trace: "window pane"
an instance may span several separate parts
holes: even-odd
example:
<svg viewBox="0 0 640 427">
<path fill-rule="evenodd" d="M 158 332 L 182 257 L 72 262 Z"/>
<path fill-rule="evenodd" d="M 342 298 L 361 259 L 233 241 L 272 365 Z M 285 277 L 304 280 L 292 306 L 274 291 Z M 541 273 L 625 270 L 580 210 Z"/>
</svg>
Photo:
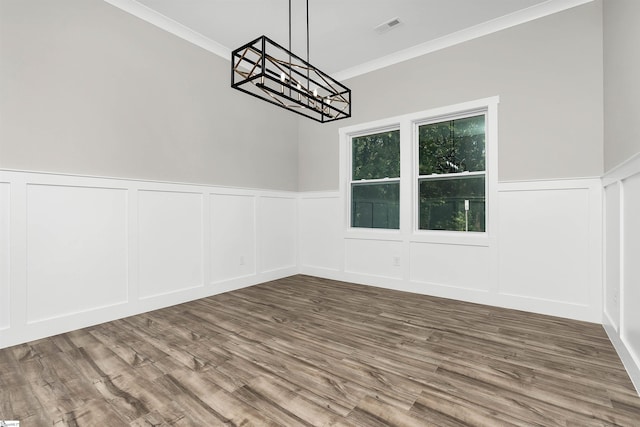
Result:
<svg viewBox="0 0 640 427">
<path fill-rule="evenodd" d="M 419 180 L 419 228 L 427 230 L 440 230 L 465 231 L 468 224 L 468 231 L 485 232 L 485 175 L 468 177 L 441 179 L 431 179 L 427 178 Z M 469 200 L 469 210 L 467 215 L 465 211 L 465 200 Z"/>
<path fill-rule="evenodd" d="M 352 196 L 351 223 L 352 227 L 376 228 L 399 229 L 399 182 L 390 183 L 360 184 L 356 183 L 352 184 Z"/>
<path fill-rule="evenodd" d="M 390 178 L 396 178 L 400 176 L 400 134 L 399 130 L 395 130 L 371 135 L 356 137 L 352 138 L 352 180 Z"/>
<path fill-rule="evenodd" d="M 458 119 L 437 123 L 419 126 L 419 175 L 425 175 L 451 173 L 457 173 L 465 171 L 485 171 L 485 115 Z"/>
</svg>

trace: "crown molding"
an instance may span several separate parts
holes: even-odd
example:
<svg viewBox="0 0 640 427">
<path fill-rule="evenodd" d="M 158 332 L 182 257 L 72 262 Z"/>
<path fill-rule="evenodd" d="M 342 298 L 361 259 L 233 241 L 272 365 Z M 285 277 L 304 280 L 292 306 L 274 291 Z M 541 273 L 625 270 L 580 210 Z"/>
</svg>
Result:
<svg viewBox="0 0 640 427">
<path fill-rule="evenodd" d="M 361 75 L 465 42 L 559 12 L 594 1 L 595 0 L 547 0 L 547 1 L 486 22 L 388 55 L 332 74 L 333 78 L 340 81 Z M 126 12 L 225 59 L 230 60 L 231 50 L 217 42 L 208 38 L 178 22 L 159 13 L 135 0 L 103 0 L 106 2 Z"/>
<path fill-rule="evenodd" d="M 553 14 L 594 1 L 595 0 L 546 0 L 548 1 L 477 25 L 397 52 L 335 73 L 330 76 L 339 81 L 345 80 L 405 61 L 490 34 Z"/>
<path fill-rule="evenodd" d="M 166 16 L 159 13 L 135 0 L 104 0 L 105 2 L 170 33 L 189 42 L 221 57 L 230 61 L 231 50 L 211 39 Z"/>
</svg>

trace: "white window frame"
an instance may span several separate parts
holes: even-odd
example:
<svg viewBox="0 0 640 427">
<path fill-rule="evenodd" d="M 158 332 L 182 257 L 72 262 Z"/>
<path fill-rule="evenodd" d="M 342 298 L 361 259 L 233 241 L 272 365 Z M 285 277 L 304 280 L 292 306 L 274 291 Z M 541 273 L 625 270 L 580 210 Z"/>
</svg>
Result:
<svg viewBox="0 0 640 427">
<path fill-rule="evenodd" d="M 353 138 L 387 132 L 396 131 L 400 131 L 400 136 L 402 133 L 399 126 L 388 126 L 358 133 L 352 133 L 348 135 L 349 153 L 348 161 L 349 167 L 348 177 L 349 181 L 348 186 L 349 198 L 348 214 L 349 221 L 348 225 L 350 229 L 361 230 L 375 230 L 398 231 L 398 229 L 378 228 L 356 227 L 352 227 L 351 222 L 351 211 L 352 205 L 351 201 L 352 191 L 352 186 L 354 183 L 359 184 L 364 184 L 368 183 L 373 184 L 386 184 L 398 182 L 400 190 L 402 192 L 402 185 L 401 181 L 402 177 L 402 158 L 400 158 L 400 176 L 396 178 L 386 178 L 357 180 L 353 180 L 353 173 L 352 169 L 353 165 Z M 402 153 L 402 141 L 400 144 L 400 153 Z M 401 204 L 401 198 L 400 196 L 399 204 Z M 400 223 L 402 222 L 402 218 L 400 216 Z"/>
<path fill-rule="evenodd" d="M 497 219 L 498 135 L 498 111 L 499 97 L 495 96 L 476 100 L 341 128 L 339 129 L 340 145 L 340 195 L 344 209 L 343 220 L 344 238 L 404 241 L 443 244 L 455 244 L 479 246 L 488 246 L 495 237 Z M 471 232 L 432 230 L 420 230 L 418 222 L 419 199 L 418 194 L 418 149 L 417 132 L 420 125 L 471 115 L 485 113 L 485 151 L 485 232 Z M 352 152 L 351 139 L 354 137 L 387 131 L 400 128 L 400 229 L 388 229 L 351 227 L 351 212 Z"/>
<path fill-rule="evenodd" d="M 476 109 L 434 117 L 419 121 L 413 122 L 413 160 L 414 182 L 413 207 L 414 205 L 413 219 L 414 233 L 418 235 L 429 233 L 433 235 L 445 234 L 457 235 L 460 233 L 472 233 L 477 235 L 481 235 L 487 233 L 488 223 L 487 218 L 488 214 L 487 207 L 487 196 L 489 192 L 488 177 L 488 166 L 487 155 L 488 157 L 487 141 L 488 137 L 486 129 L 489 115 L 487 108 Z M 420 222 L 419 183 L 421 179 L 434 179 L 462 177 L 467 177 L 471 176 L 485 176 L 485 232 L 472 232 L 448 230 L 425 230 L 419 228 Z M 460 119 L 479 116 L 481 115 L 485 116 L 485 169 L 481 171 L 447 174 L 442 174 L 427 176 L 420 175 L 419 167 L 420 163 L 419 152 L 419 130 L 420 126 L 445 122 Z"/>
</svg>

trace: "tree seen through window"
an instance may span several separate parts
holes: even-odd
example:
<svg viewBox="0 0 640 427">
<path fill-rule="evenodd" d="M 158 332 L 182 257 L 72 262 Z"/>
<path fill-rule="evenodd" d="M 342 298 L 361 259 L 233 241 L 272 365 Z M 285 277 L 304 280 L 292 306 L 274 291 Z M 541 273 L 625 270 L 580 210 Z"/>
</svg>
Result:
<svg viewBox="0 0 640 427">
<path fill-rule="evenodd" d="M 485 180 L 486 170 L 485 157 L 485 114 L 455 119 L 419 126 L 418 133 L 419 175 L 418 179 L 419 207 L 419 229 L 430 230 L 471 231 L 482 232 L 486 230 L 485 217 Z"/>
<path fill-rule="evenodd" d="M 352 138 L 352 169 L 351 192 L 351 227 L 374 228 L 399 229 L 400 155 L 400 130 L 392 130 L 374 134 L 355 137 Z"/>
</svg>

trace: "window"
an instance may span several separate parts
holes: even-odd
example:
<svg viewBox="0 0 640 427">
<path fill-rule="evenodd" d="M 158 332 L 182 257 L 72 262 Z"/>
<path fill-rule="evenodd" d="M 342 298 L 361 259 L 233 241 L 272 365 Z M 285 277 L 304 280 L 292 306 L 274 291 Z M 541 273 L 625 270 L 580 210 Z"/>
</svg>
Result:
<svg viewBox="0 0 640 427">
<path fill-rule="evenodd" d="M 351 176 L 351 226 L 357 228 L 372 228 L 399 229 L 400 193 L 400 130 L 391 130 L 378 133 L 351 137 L 351 157 L 352 161 Z"/>
<path fill-rule="evenodd" d="M 344 211 L 345 236 L 354 239 L 372 239 L 470 245 L 488 245 L 491 239 L 491 230 L 495 230 L 497 220 L 493 203 L 497 198 L 497 131 L 499 98 L 496 96 L 346 127 L 340 129 L 341 192 L 345 200 Z M 384 233 L 380 230 L 398 230 L 398 233 Z"/>
<path fill-rule="evenodd" d="M 418 228 L 422 230 L 437 230 L 485 232 L 486 163 L 485 158 L 485 113 L 468 117 L 461 117 L 418 126 Z"/>
</svg>

